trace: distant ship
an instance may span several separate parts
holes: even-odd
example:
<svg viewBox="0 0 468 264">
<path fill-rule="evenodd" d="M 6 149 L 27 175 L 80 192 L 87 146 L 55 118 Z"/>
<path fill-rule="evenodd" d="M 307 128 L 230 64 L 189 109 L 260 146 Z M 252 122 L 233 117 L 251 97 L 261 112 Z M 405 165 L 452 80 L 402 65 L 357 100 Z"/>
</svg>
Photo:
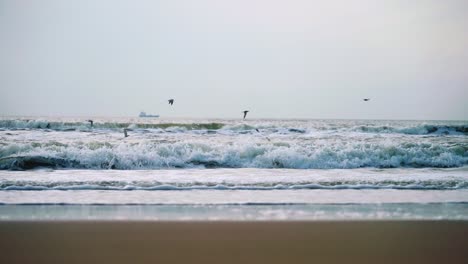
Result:
<svg viewBox="0 0 468 264">
<path fill-rule="evenodd" d="M 146 112 L 140 112 L 139 117 L 159 117 L 159 115 L 146 114 Z"/>
</svg>

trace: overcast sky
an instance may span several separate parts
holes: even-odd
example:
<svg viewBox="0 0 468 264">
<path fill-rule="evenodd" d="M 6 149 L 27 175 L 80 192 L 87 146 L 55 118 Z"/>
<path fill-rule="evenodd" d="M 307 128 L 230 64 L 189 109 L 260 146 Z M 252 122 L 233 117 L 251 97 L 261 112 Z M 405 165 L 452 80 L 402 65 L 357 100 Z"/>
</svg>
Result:
<svg viewBox="0 0 468 264">
<path fill-rule="evenodd" d="M 168 117 L 239 117 L 242 110 L 250 110 L 250 118 L 348 118 L 407 119 L 468 119 L 468 0 L 360 0 L 331 0 L 323 1 L 301 0 L 199 0 L 131 1 L 97 0 L 84 1 L 48 0 L 29 1 L 17 0 L 0 0 L 0 115 L 136 116 L 141 110 Z M 166 105 L 169 98 L 176 99 L 173 108 Z M 371 98 L 371 102 L 362 102 L 365 97 Z"/>
</svg>

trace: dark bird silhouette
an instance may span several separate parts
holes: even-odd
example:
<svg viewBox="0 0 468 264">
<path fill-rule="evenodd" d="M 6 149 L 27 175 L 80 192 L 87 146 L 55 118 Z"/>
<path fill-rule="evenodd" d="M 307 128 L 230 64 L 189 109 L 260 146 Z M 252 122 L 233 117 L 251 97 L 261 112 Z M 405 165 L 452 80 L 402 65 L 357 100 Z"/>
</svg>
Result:
<svg viewBox="0 0 468 264">
<path fill-rule="evenodd" d="M 93 122 L 94 124 L 93 120 L 87 120 L 87 122 L 89 122 L 91 127 L 93 127 Z"/>
<path fill-rule="evenodd" d="M 246 110 L 242 112 L 244 113 L 243 119 L 245 119 L 247 115 L 247 113 L 250 111 Z"/>
<path fill-rule="evenodd" d="M 173 105 L 174 101 L 174 99 L 169 99 L 168 102 L 170 105 Z"/>
<path fill-rule="evenodd" d="M 266 136 L 264 137 L 269 141 L 271 141 L 271 139 Z M 260 133 L 259 129 L 255 128 L 255 130 L 259 133 Z"/>
<path fill-rule="evenodd" d="M 364 98 L 363 101 L 369 101 L 371 99 L 369 98 Z"/>
</svg>

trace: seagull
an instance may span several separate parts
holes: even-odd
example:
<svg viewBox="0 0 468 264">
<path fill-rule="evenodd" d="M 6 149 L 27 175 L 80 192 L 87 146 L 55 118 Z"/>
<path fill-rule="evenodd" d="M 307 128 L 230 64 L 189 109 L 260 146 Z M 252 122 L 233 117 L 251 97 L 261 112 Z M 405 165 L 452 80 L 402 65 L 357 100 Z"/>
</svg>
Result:
<svg viewBox="0 0 468 264">
<path fill-rule="evenodd" d="M 268 141 L 272 141 L 271 140 L 269 137 L 265 136 L 265 137 Z M 260 133 L 260 129 L 259 131 L 257 127 L 255 130 L 256 131 L 259 133 Z"/>
<path fill-rule="evenodd" d="M 271 139 L 266 136 L 264 137 L 269 141 L 271 141 Z M 257 128 L 254 129 L 259 133 L 260 133 L 259 129 Z"/>
<path fill-rule="evenodd" d="M 174 99 L 169 99 L 168 102 L 170 105 L 173 105 L 174 101 Z"/>
<path fill-rule="evenodd" d="M 91 127 L 93 127 L 93 120 L 87 120 L 87 122 L 89 122 Z"/>
<path fill-rule="evenodd" d="M 364 98 L 363 101 L 369 101 L 371 99 L 369 98 Z"/>
<path fill-rule="evenodd" d="M 247 110 L 243 111 L 244 115 L 243 119 L 245 119 L 247 114 L 247 113 L 250 111 Z"/>
</svg>

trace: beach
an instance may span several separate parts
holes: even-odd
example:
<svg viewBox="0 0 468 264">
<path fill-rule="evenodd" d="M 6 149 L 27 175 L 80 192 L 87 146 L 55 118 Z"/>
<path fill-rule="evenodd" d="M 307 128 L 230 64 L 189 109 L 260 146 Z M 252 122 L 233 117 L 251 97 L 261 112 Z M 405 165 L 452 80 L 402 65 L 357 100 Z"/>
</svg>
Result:
<svg viewBox="0 0 468 264">
<path fill-rule="evenodd" d="M 468 221 L 462 221 L 221 221 L 53 221 L 2 221 L 0 225 L 0 248 L 2 248 L 2 262 L 7 263 L 193 263 L 425 263 L 465 263 L 468 258 L 467 243 Z"/>
</svg>

